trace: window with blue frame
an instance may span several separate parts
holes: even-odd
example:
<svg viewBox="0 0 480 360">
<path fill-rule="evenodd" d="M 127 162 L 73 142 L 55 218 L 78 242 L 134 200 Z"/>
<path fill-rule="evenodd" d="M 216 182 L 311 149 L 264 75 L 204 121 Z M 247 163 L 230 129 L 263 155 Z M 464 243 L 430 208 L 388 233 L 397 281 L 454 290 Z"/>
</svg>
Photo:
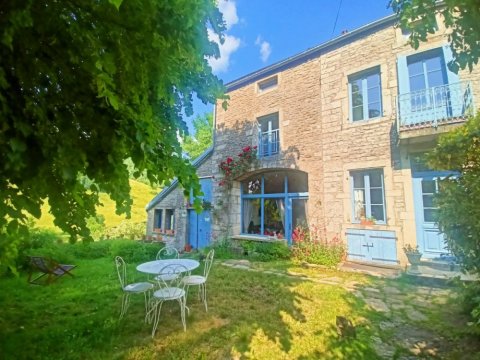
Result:
<svg viewBox="0 0 480 360">
<path fill-rule="evenodd" d="M 156 228 L 161 229 L 162 227 L 162 218 L 163 210 L 161 209 L 155 209 L 154 212 L 154 229 Z"/>
<path fill-rule="evenodd" d="M 279 153 L 280 146 L 279 129 L 279 117 L 278 113 L 275 113 L 260 117 L 257 119 L 259 135 L 259 148 L 258 146 L 259 157 L 266 157 L 274 155 Z"/>
<path fill-rule="evenodd" d="M 375 219 L 376 223 L 386 223 L 385 204 L 384 185 L 383 170 L 379 169 L 375 169 L 373 170 L 352 171 L 350 174 L 351 183 L 353 222 L 359 222 L 364 218 L 371 218 Z"/>
<path fill-rule="evenodd" d="M 348 76 L 350 107 L 349 111 L 351 121 L 355 122 L 356 121 L 365 120 L 382 116 L 381 82 L 380 75 L 380 67 L 376 67 Z"/>
<path fill-rule="evenodd" d="M 242 229 L 242 234 L 254 234 L 264 236 L 273 236 L 279 238 L 290 238 L 291 229 L 303 223 L 306 223 L 306 201 L 308 197 L 308 183 L 307 174 L 299 171 L 272 171 L 261 174 L 256 174 L 243 181 L 241 185 Z"/>
</svg>

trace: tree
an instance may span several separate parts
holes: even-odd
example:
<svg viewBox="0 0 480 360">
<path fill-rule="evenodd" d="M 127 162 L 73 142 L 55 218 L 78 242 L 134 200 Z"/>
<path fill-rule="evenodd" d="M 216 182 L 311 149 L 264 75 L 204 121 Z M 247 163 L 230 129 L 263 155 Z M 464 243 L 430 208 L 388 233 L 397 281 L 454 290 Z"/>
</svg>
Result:
<svg viewBox="0 0 480 360">
<path fill-rule="evenodd" d="M 410 43 L 416 50 L 421 42 L 425 42 L 428 34 L 432 34 L 437 30 L 436 13 L 441 13 L 445 21 L 445 25 L 450 31 L 448 37 L 451 47 L 453 55 L 453 59 L 448 65 L 453 72 L 458 73 L 458 69 L 465 69 L 467 66 L 471 72 L 473 67 L 477 63 L 480 56 L 480 6 L 478 0 L 445 0 L 440 4 L 435 0 L 390 0 L 389 5 L 398 16 L 401 28 L 411 32 L 410 37 Z"/>
<path fill-rule="evenodd" d="M 16 251 L 13 240 L 25 234 L 27 213 L 39 218 L 42 204 L 47 198 L 56 224 L 74 240 L 79 236 L 90 238 L 86 220 L 95 214 L 95 207 L 99 202 L 99 192 L 105 192 L 116 202 L 117 212 L 129 214 L 131 202 L 129 195 L 129 174 L 125 159 L 132 158 L 137 175 L 145 174 L 151 183 L 164 183 L 177 176 L 187 196 L 191 190 L 198 196 L 201 191 L 194 168 L 181 156 L 182 150 L 177 138 L 178 130 L 183 137 L 187 126 L 181 119 L 182 113 L 191 114 L 193 93 L 205 103 L 212 103 L 218 98 L 223 98 L 224 85 L 211 71 L 206 58 L 219 56 L 218 46 L 209 40 L 207 29 L 219 35 L 223 42 L 224 21 L 213 0 L 172 0 L 168 1 L 146 0 L 108 0 L 89 1 L 67 0 L 21 0 L 0 2 L 0 151 L 2 158 L 0 165 L 0 265 L 10 265 Z"/>
<path fill-rule="evenodd" d="M 437 170 L 453 170 L 458 174 L 450 177 L 440 182 L 440 191 L 436 197 L 436 203 L 438 207 L 438 222 L 441 230 L 445 235 L 448 246 L 452 253 L 460 259 L 464 270 L 474 274 L 480 274 L 480 145 L 480 113 L 473 118 L 469 119 L 466 124 L 448 133 L 442 135 L 437 146 L 429 155 L 429 164 Z M 468 291 L 467 304 L 476 322 L 477 327 L 480 331 L 480 284 L 474 282 Z"/>
<path fill-rule="evenodd" d="M 186 136 L 184 141 L 182 145 L 183 148 L 188 154 L 191 159 L 195 159 L 199 156 L 213 144 L 213 113 L 209 113 L 202 116 L 197 116 L 193 121 L 193 125 L 195 132 L 193 136 Z"/>
</svg>

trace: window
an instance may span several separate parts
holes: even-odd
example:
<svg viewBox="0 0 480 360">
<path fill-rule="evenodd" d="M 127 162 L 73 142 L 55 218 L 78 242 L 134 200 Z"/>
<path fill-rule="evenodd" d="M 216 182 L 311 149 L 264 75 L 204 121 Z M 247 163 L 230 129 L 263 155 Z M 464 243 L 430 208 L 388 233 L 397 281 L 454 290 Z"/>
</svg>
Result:
<svg viewBox="0 0 480 360">
<path fill-rule="evenodd" d="M 277 87 L 278 83 L 278 76 L 274 76 L 272 77 L 262 81 L 258 82 L 258 92 L 261 93 L 274 88 Z"/>
<path fill-rule="evenodd" d="M 165 229 L 168 230 L 173 230 L 175 225 L 174 220 L 174 209 L 166 209 L 165 212 Z"/>
<path fill-rule="evenodd" d="M 257 119 L 258 124 L 259 138 L 259 156 L 262 157 L 271 156 L 279 153 L 279 120 L 278 113 L 268 115 L 264 116 Z"/>
<path fill-rule="evenodd" d="M 374 218 L 377 223 L 386 223 L 385 209 L 384 192 L 383 170 L 370 170 L 368 171 L 357 171 L 351 172 L 352 200 L 353 216 L 354 222 L 358 222 L 363 218 Z"/>
<path fill-rule="evenodd" d="M 380 67 L 377 67 L 348 77 L 349 85 L 350 111 L 350 117 L 351 121 L 357 121 L 380 117 L 382 114 L 381 89 L 380 72 Z"/>
<path fill-rule="evenodd" d="M 306 203 L 308 196 L 308 177 L 306 173 L 295 171 L 270 171 L 263 174 L 256 174 L 241 182 L 242 220 L 242 233 L 270 236 L 274 236 L 278 238 L 290 238 L 291 229 L 301 224 L 306 224 Z"/>
<path fill-rule="evenodd" d="M 162 227 L 162 213 L 163 213 L 162 209 L 155 209 L 154 212 L 154 229 L 156 228 L 161 229 Z"/>
</svg>

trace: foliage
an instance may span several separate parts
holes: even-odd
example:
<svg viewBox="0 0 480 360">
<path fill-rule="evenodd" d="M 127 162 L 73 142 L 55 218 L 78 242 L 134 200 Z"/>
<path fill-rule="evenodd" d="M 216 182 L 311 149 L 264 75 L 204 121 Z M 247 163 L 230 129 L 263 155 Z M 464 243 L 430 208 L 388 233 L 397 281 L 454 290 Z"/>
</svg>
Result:
<svg viewBox="0 0 480 360">
<path fill-rule="evenodd" d="M 213 145 L 213 113 L 209 113 L 202 116 L 197 116 L 193 121 L 193 126 L 195 132 L 193 136 L 190 135 L 186 136 L 182 144 L 182 147 L 187 153 L 191 159 L 195 159 L 198 157 L 210 147 Z"/>
<path fill-rule="evenodd" d="M 128 221 L 123 221 L 117 226 L 110 228 L 106 229 L 104 233 L 102 234 L 102 238 L 113 239 L 118 238 L 133 239 L 131 240 L 137 239 L 137 240 L 141 239 L 145 235 L 146 227 L 146 222 L 141 222 L 135 223 Z"/>
<path fill-rule="evenodd" d="M 308 228 L 307 226 L 297 226 L 292 233 L 292 239 L 293 243 L 292 248 L 292 258 L 300 262 L 304 262 L 332 267 L 336 266 L 344 259 L 346 252 L 345 246 L 339 238 L 335 237 L 329 241 L 322 239 L 319 229 L 315 227 Z"/>
<path fill-rule="evenodd" d="M 116 256 L 121 256 L 127 262 L 141 262 L 150 261 L 154 259 L 161 247 L 158 243 L 147 243 L 129 240 L 118 239 L 111 242 L 110 247 L 110 255 L 112 259 Z"/>
<path fill-rule="evenodd" d="M 251 170 L 252 165 L 256 166 L 257 156 L 257 146 L 245 146 L 235 159 L 229 156 L 225 160 L 220 162 L 219 167 L 220 170 L 223 175 L 223 179 L 219 182 L 218 186 L 223 186 L 226 188 L 231 188 L 233 180 L 237 177 Z"/>
<path fill-rule="evenodd" d="M 283 259 L 290 259 L 290 250 L 286 242 L 282 241 L 267 242 L 251 241 L 242 241 L 241 245 L 246 252 L 247 252 L 249 256 L 252 256 L 256 259 L 262 261 L 267 261 Z"/>
<path fill-rule="evenodd" d="M 93 216 L 87 219 L 87 227 L 89 228 L 91 235 L 93 239 L 98 239 L 102 238 L 105 231 L 105 217 L 102 215 L 98 214 L 95 216 Z"/>
<path fill-rule="evenodd" d="M 403 251 L 407 254 L 421 254 L 419 250 L 418 244 L 417 246 L 413 246 L 409 244 L 407 244 L 403 247 Z"/>
<path fill-rule="evenodd" d="M 437 30 L 436 13 L 440 13 L 445 20 L 445 26 L 451 30 L 448 36 L 448 40 L 451 46 L 453 55 L 453 60 L 448 65 L 453 72 L 458 73 L 458 69 L 465 69 L 467 66 L 471 72 L 474 64 L 477 64 L 480 56 L 480 13 L 478 0 L 464 0 L 460 2 L 457 0 L 444 0 L 439 7 L 437 0 L 390 0 L 389 5 L 398 16 L 401 27 L 410 31 L 410 43 L 416 50 L 419 46 L 419 43 L 427 41 L 427 35 L 435 33 Z"/>
<path fill-rule="evenodd" d="M 2 156 L 0 167 L 0 214 L 1 262 L 8 265 L 15 256 L 13 242 L 20 231 L 26 232 L 26 213 L 40 218 L 42 205 L 47 198 L 57 226 L 70 235 L 73 243 L 78 236 L 89 237 L 86 220 L 95 214 L 95 206 L 99 204 L 99 192 L 106 192 L 116 204 L 117 212 L 129 214 L 131 205 L 128 167 L 124 160 L 130 158 L 135 166 L 135 177 L 145 175 L 152 184 L 161 184 L 177 177 L 187 197 L 192 189 L 194 197 L 202 193 L 195 170 L 188 160 L 183 158 L 177 135 L 187 131 L 182 114 L 192 115 L 192 94 L 207 104 L 223 97 L 223 84 L 211 71 L 206 58 L 219 56 L 218 46 L 209 39 L 208 32 L 219 35 L 222 42 L 225 25 L 213 0 L 187 2 L 182 0 L 162 1 L 125 1 L 120 0 L 80 1 L 27 0 L 3 2 L 0 8 L 0 135 L 0 152 Z M 199 199 L 194 205 L 200 209 Z"/>
<path fill-rule="evenodd" d="M 438 221 L 440 229 L 444 233 L 449 250 L 460 260 L 460 264 L 463 270 L 475 274 L 480 275 L 480 150 L 480 113 L 475 117 L 469 119 L 466 124 L 441 136 L 437 145 L 428 157 L 429 163 L 432 167 L 438 170 L 452 170 L 458 175 L 448 177 L 440 183 L 440 190 L 435 199 L 438 207 Z M 476 326 L 480 330 L 480 287 L 471 287 L 479 292 L 472 298 L 476 300 L 476 304 L 470 310 L 476 322 Z"/>
</svg>

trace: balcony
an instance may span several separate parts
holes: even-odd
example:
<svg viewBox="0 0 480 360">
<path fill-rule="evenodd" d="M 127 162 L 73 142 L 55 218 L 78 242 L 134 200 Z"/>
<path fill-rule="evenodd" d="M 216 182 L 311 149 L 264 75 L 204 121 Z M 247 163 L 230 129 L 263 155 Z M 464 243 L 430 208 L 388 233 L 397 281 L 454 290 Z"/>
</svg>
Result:
<svg viewBox="0 0 480 360">
<path fill-rule="evenodd" d="M 423 137 L 431 138 L 439 133 L 448 131 L 454 125 L 465 121 L 469 116 L 473 115 L 475 110 L 471 82 L 459 82 L 452 84 L 444 85 L 404 94 L 398 96 L 397 101 L 397 129 L 400 140 Z"/>
<path fill-rule="evenodd" d="M 279 129 L 274 129 L 276 130 L 267 131 L 259 133 L 258 157 L 261 158 L 271 156 L 279 153 Z"/>
</svg>

